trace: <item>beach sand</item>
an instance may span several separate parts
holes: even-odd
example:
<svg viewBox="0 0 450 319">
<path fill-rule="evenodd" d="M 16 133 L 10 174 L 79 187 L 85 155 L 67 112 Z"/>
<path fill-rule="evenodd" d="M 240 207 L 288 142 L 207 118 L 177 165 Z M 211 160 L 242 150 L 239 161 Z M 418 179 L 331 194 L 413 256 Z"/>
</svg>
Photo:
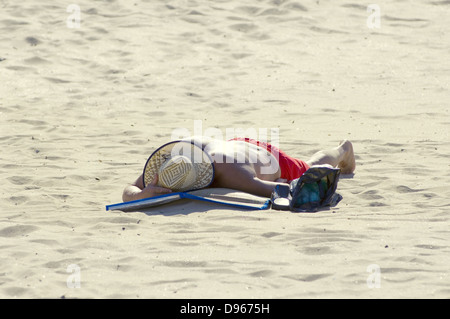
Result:
<svg viewBox="0 0 450 319">
<path fill-rule="evenodd" d="M 99 1 L 77 0 L 74 7 L 65 1 L 0 0 L 0 197 L 0 298 L 450 298 L 450 254 L 449 237 L 450 184 L 449 91 L 450 73 L 449 0 L 377 1 L 381 13 L 379 29 L 366 6 L 347 0 L 286 1 L 282 0 L 238 1 L 227 0 L 215 1 L 183 0 L 163 1 Z M 355 175 L 342 177 L 337 190 L 344 198 L 336 207 L 313 214 L 298 214 L 271 210 L 247 211 L 201 203 L 185 202 L 144 212 L 107 212 L 104 206 L 120 202 L 123 188 L 139 176 L 151 151 L 172 138 L 175 131 L 204 133 L 211 127 L 222 133 L 253 129 L 259 132 L 279 132 L 279 146 L 289 154 L 306 160 L 317 150 L 336 146 L 343 138 L 353 141 L 357 164 Z M 78 29 L 74 19 L 78 7 L 82 18 Z"/>
</svg>

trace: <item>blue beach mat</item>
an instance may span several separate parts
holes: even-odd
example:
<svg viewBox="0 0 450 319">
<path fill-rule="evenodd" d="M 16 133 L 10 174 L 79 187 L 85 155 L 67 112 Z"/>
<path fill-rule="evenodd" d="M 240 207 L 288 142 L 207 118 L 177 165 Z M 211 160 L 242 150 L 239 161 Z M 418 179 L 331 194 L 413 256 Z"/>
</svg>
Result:
<svg viewBox="0 0 450 319">
<path fill-rule="evenodd" d="M 157 196 L 149 198 L 110 205 L 105 206 L 107 211 L 119 210 L 122 211 L 136 211 L 150 208 L 174 202 L 183 199 L 196 200 L 216 204 L 232 206 L 232 207 L 250 210 L 261 210 L 268 209 L 270 205 L 270 199 L 252 195 L 227 189 L 216 189 L 212 188 L 188 192 L 179 192 Z"/>
</svg>

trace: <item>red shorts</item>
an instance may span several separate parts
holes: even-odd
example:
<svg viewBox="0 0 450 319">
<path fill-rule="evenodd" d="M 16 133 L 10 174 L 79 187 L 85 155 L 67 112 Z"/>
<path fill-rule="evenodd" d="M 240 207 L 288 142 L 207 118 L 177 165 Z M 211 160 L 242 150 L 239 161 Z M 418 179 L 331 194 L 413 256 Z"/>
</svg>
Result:
<svg viewBox="0 0 450 319">
<path fill-rule="evenodd" d="M 289 182 L 301 176 L 309 169 L 309 165 L 305 162 L 301 160 L 292 157 L 288 155 L 284 152 L 276 147 L 268 143 L 256 141 L 256 140 L 248 138 L 235 138 L 231 140 L 244 141 L 261 147 L 265 149 L 273 155 L 278 160 L 281 172 L 281 179 L 287 179 Z"/>
</svg>

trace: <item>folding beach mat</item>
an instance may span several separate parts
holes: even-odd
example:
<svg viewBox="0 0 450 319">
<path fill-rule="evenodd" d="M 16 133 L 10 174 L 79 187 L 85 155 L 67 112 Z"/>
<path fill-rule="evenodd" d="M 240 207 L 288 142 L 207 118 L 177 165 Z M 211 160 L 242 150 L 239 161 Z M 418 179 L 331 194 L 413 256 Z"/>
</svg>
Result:
<svg viewBox="0 0 450 319">
<path fill-rule="evenodd" d="M 107 211 L 119 210 L 122 211 L 136 211 L 144 209 L 147 209 L 174 202 L 184 199 L 200 201 L 221 205 L 225 205 L 250 210 L 261 210 L 268 209 L 270 205 L 270 199 L 228 189 L 220 188 L 208 188 L 199 190 L 187 192 L 179 192 L 162 195 L 140 200 L 125 202 L 106 206 Z"/>
</svg>

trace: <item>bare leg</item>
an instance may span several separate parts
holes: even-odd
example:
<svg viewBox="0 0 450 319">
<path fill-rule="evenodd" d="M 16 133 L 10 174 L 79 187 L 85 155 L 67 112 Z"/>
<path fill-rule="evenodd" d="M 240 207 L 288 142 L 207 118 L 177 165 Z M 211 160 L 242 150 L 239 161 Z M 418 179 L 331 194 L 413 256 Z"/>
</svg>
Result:
<svg viewBox="0 0 450 319">
<path fill-rule="evenodd" d="M 344 140 L 336 147 L 328 150 L 320 151 L 314 154 L 307 162 L 308 166 L 321 165 L 328 164 L 329 165 L 340 168 L 342 174 L 350 174 L 354 171 L 356 166 L 352 143 L 348 140 Z"/>
</svg>

